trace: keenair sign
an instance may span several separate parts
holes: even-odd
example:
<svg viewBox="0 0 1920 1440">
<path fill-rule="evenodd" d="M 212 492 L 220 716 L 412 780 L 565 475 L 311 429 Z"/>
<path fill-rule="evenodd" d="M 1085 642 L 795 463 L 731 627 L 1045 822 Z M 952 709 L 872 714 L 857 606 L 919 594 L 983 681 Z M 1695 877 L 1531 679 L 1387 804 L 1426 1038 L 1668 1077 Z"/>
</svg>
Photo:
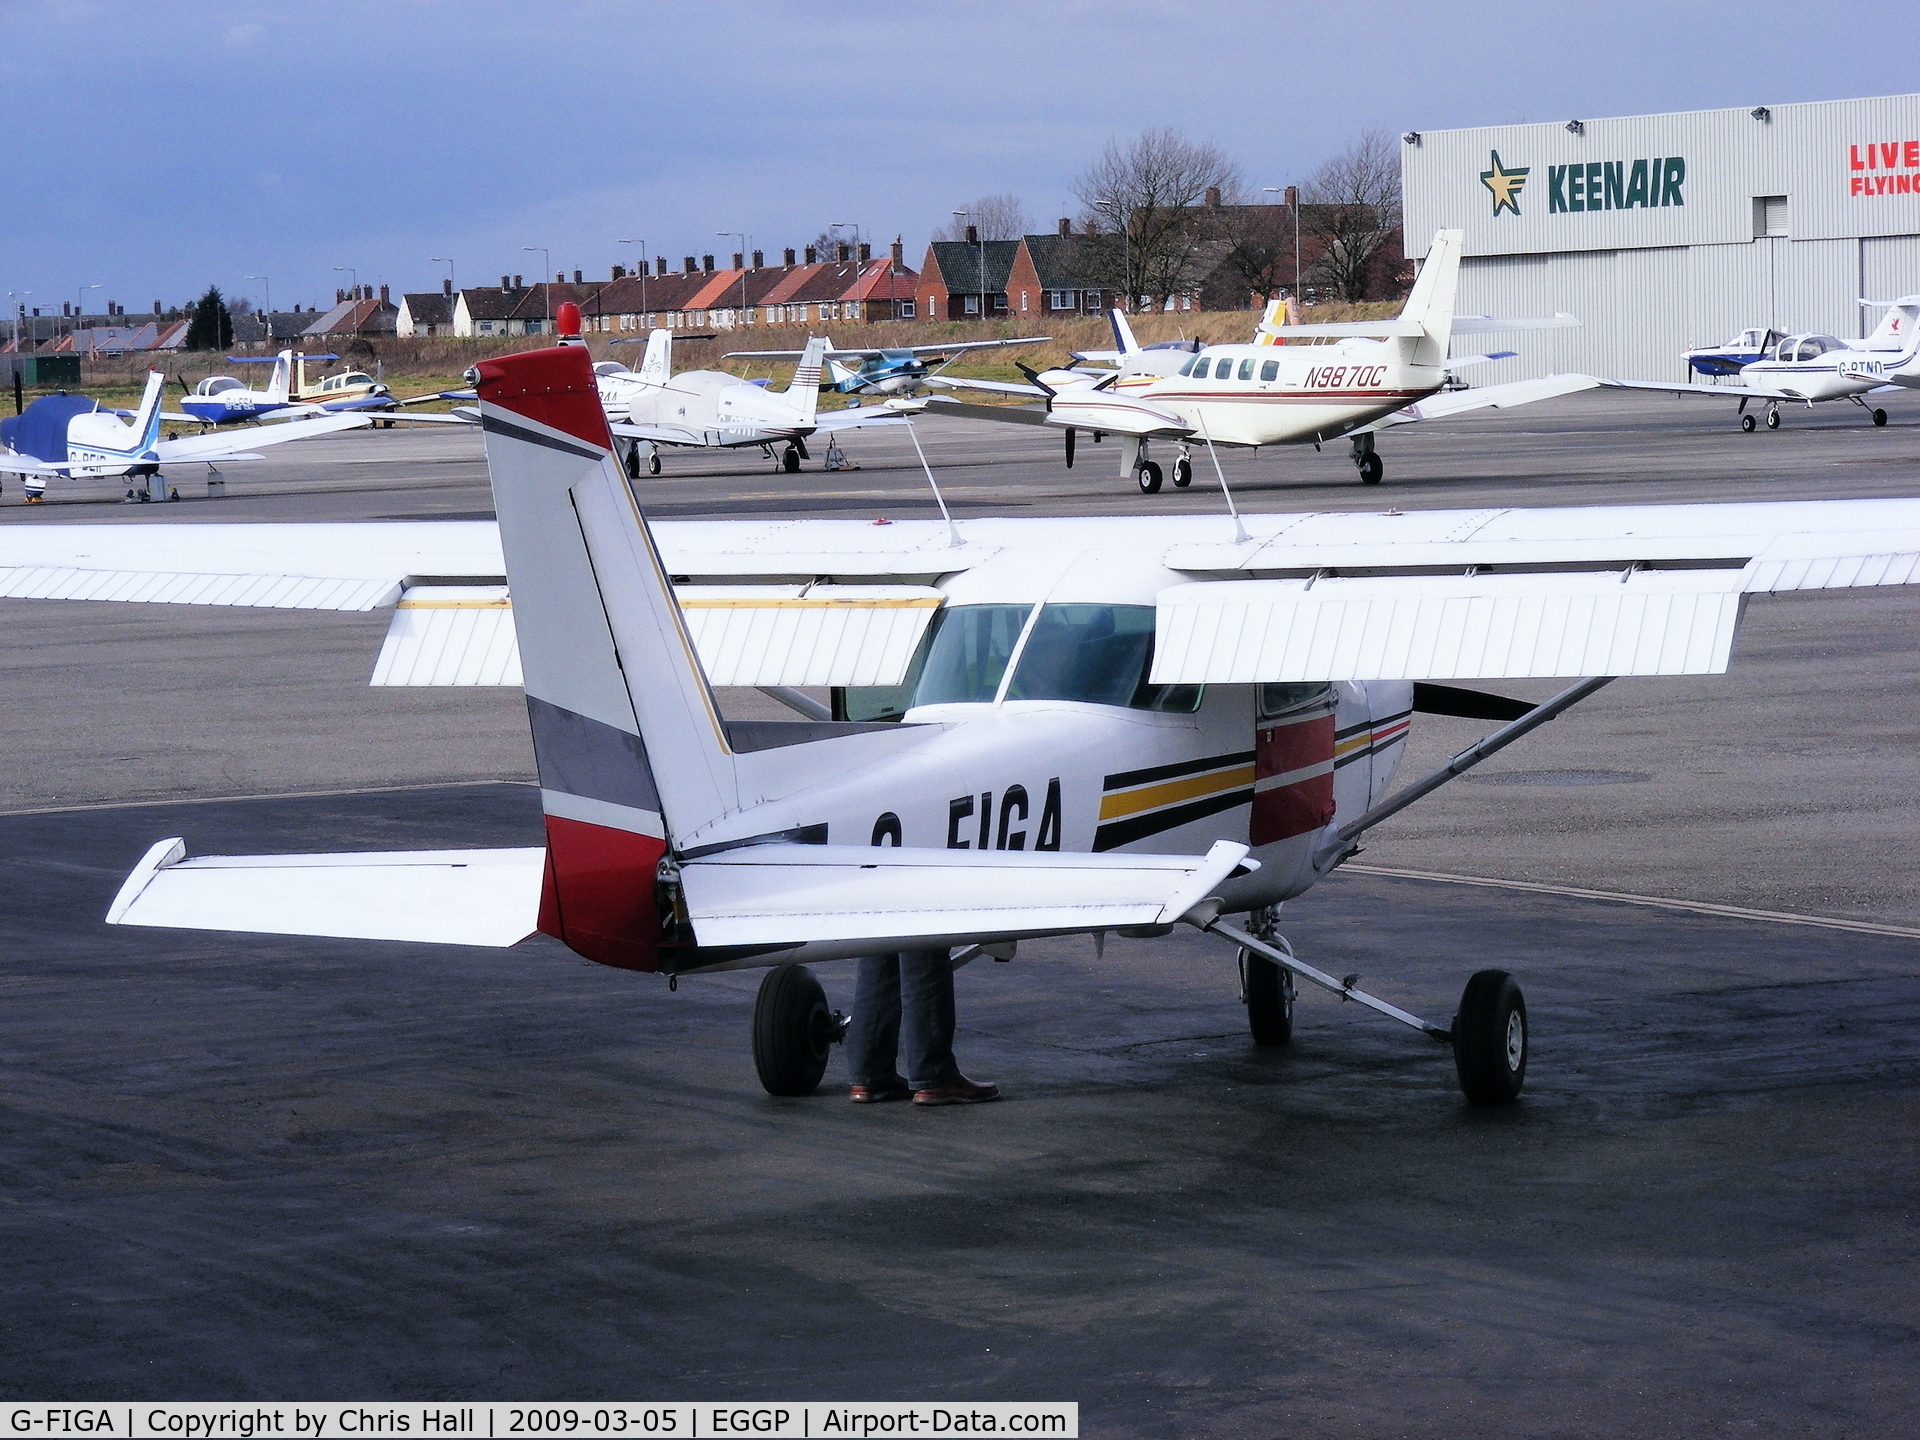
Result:
<svg viewBox="0 0 1920 1440">
<path fill-rule="evenodd" d="M 1684 157 L 1656 157 L 1627 160 L 1614 160 L 1547 167 L 1547 207 L 1550 213 L 1561 213 L 1683 206 L 1687 165 Z"/>
</svg>

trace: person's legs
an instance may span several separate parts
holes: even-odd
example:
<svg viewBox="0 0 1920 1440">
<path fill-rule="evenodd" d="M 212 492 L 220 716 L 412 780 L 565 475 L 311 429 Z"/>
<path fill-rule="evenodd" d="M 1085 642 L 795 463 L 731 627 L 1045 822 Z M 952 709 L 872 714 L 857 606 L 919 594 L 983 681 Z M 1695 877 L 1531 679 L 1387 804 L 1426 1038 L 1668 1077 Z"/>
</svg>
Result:
<svg viewBox="0 0 1920 1440">
<path fill-rule="evenodd" d="M 937 1089 L 960 1075 L 952 1050 L 955 1021 L 954 983 L 949 950 L 942 948 L 908 951 L 899 955 L 899 1026 L 904 1045 L 908 1081 L 916 1091 Z"/>
<path fill-rule="evenodd" d="M 859 961 L 852 1017 L 845 1039 L 851 1084 L 858 1087 L 881 1086 L 895 1077 L 902 1020 L 901 958 L 897 953 L 862 957 Z"/>
</svg>

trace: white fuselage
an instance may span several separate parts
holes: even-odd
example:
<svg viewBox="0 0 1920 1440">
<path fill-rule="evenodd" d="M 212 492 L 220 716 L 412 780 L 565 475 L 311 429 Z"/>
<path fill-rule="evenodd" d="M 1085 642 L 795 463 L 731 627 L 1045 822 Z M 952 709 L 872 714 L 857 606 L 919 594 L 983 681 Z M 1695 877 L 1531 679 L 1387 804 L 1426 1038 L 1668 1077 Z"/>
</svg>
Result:
<svg viewBox="0 0 1920 1440">
<path fill-rule="evenodd" d="M 610 419 L 687 432 L 687 443 L 723 447 L 767 445 L 810 435 L 816 427 L 784 396 L 724 372 L 690 371 L 672 375 L 665 383 L 653 382 L 630 370 L 599 374 L 598 384 L 603 405 Z"/>
<path fill-rule="evenodd" d="M 1795 335 L 1782 338 L 1768 355 L 1738 371 L 1741 383 L 1789 399 L 1810 402 L 1832 401 L 1858 395 L 1890 381 L 1891 373 L 1900 369 L 1903 355 L 1855 348 L 1833 337 L 1816 335 Z"/>
</svg>

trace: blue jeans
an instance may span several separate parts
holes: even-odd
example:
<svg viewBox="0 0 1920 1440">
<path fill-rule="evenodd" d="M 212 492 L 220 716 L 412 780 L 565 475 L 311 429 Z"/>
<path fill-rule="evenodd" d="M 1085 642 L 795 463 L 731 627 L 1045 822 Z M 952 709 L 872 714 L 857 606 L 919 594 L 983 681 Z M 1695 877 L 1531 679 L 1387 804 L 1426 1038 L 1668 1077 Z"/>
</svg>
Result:
<svg viewBox="0 0 1920 1440">
<path fill-rule="evenodd" d="M 940 948 L 864 957 L 859 962 L 852 1018 L 846 1038 L 851 1081 L 860 1085 L 877 1085 L 894 1076 L 904 1041 L 906 1078 L 914 1090 L 931 1089 L 955 1079 L 960 1072 L 952 1052 L 955 1017 L 954 984 L 949 950 Z"/>
</svg>

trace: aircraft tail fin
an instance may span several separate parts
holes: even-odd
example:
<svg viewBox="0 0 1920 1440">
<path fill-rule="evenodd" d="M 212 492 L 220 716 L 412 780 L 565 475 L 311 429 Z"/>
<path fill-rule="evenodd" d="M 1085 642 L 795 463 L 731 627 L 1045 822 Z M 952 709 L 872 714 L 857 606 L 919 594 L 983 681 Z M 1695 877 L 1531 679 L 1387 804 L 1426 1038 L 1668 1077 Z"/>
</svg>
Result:
<svg viewBox="0 0 1920 1440">
<path fill-rule="evenodd" d="M 1117 348 L 1123 357 L 1137 353 L 1141 350 L 1122 309 L 1115 307 L 1109 311 L 1110 324 L 1113 331 Z"/>
<path fill-rule="evenodd" d="M 1399 319 L 1421 327 L 1422 335 L 1413 341 L 1411 363 L 1436 366 L 1444 365 L 1451 340 L 1464 231 L 1457 229 L 1438 230 Z"/>
<path fill-rule="evenodd" d="M 639 370 L 639 378 L 646 383 L 661 385 L 666 384 L 671 375 L 671 352 L 672 332 L 664 328 L 657 328 L 651 331 Z"/>
<path fill-rule="evenodd" d="M 266 391 L 266 397 L 270 402 L 283 403 L 289 400 L 292 362 L 292 350 L 279 351 Z"/>
<path fill-rule="evenodd" d="M 165 378 L 160 371 L 149 370 L 142 401 L 133 422 L 138 438 L 137 450 L 143 452 L 154 446 L 158 441 L 161 422 L 162 400 Z"/>
<path fill-rule="evenodd" d="M 616 461 L 588 350 L 568 345 L 481 361 L 478 386 L 488 463 L 510 584 L 548 842 L 539 927 L 587 957 L 624 968 L 658 969 L 662 961 L 661 862 L 676 844 L 739 806 L 734 758 L 708 682 L 646 521 Z"/>
<path fill-rule="evenodd" d="M 1872 332 L 1861 342 L 1863 348 L 1875 350 L 1912 350 L 1920 336 L 1920 295 L 1911 295 L 1888 301 L 1860 300 L 1861 307 L 1884 308 L 1885 312 Z"/>
<path fill-rule="evenodd" d="M 827 362 L 827 374 L 836 389 L 847 389 L 858 381 L 858 371 L 838 360 L 831 359 Z"/>
<path fill-rule="evenodd" d="M 787 397 L 800 412 L 804 423 L 811 423 L 817 411 L 821 373 L 825 354 L 830 345 L 830 339 L 826 337 L 809 337 L 786 393 Z"/>
</svg>

